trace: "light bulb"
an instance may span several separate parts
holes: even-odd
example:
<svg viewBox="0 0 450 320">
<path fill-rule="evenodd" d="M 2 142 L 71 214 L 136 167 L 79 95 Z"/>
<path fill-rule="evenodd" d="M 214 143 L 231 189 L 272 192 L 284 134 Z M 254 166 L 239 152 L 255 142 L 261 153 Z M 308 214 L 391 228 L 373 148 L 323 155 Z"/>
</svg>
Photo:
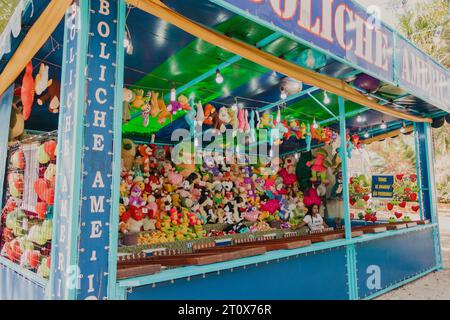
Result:
<svg viewBox="0 0 450 320">
<path fill-rule="evenodd" d="M 366 131 L 364 135 L 364 138 L 369 138 L 369 136 L 370 136 L 368 131 Z"/>
<path fill-rule="evenodd" d="M 224 80 L 223 76 L 221 74 L 219 69 L 217 69 L 216 72 L 216 78 L 215 80 L 217 84 L 222 84 Z"/>
<path fill-rule="evenodd" d="M 327 92 L 325 90 L 324 95 L 324 102 L 325 104 L 329 104 L 331 101 L 329 97 Z"/>
<path fill-rule="evenodd" d="M 287 94 L 285 90 L 283 89 L 285 88 L 281 88 L 281 92 L 280 97 L 283 101 L 284 100 L 287 98 Z"/>
<path fill-rule="evenodd" d="M 171 101 L 176 101 L 176 90 L 174 85 L 173 85 L 171 90 L 171 94 L 170 97 Z"/>
<path fill-rule="evenodd" d="M 361 115 L 358 115 L 356 119 L 356 120 L 358 123 L 362 123 L 364 119 L 363 118 Z"/>
<path fill-rule="evenodd" d="M 380 125 L 380 129 L 382 129 L 383 130 L 387 128 L 387 126 L 385 122 L 384 121 L 383 119 Z"/>
<path fill-rule="evenodd" d="M 299 155 L 297 154 L 294 155 L 294 156 L 297 161 L 299 159 Z"/>
</svg>

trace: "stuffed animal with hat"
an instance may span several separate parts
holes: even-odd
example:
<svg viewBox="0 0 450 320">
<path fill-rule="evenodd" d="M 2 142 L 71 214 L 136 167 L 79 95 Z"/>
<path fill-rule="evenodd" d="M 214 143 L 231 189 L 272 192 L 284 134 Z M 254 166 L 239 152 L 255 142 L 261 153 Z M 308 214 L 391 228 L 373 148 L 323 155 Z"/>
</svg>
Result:
<svg viewBox="0 0 450 320">
<path fill-rule="evenodd" d="M 311 167 L 312 176 L 311 181 L 315 182 L 318 178 L 318 174 L 319 176 L 320 174 L 321 182 L 326 184 L 328 183 L 327 176 L 327 169 L 330 165 L 328 161 L 325 159 L 328 157 L 328 153 L 324 149 L 320 149 L 318 150 L 317 150 L 315 155 L 315 159 L 306 163 L 307 167 Z"/>
</svg>

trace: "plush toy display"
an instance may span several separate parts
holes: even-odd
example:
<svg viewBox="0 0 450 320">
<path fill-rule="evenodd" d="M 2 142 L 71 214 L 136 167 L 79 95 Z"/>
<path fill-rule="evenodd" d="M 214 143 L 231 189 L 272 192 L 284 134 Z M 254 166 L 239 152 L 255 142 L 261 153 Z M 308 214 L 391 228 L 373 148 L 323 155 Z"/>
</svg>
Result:
<svg viewBox="0 0 450 320">
<path fill-rule="evenodd" d="M 134 154 L 129 154 L 127 161 L 123 160 L 121 191 L 121 203 L 119 212 L 121 233 L 138 233 L 138 244 L 149 244 L 201 238 L 207 235 L 203 228 L 206 224 L 211 225 L 220 224 L 229 226 L 223 228 L 223 234 L 261 231 L 271 229 L 265 221 L 279 220 L 281 225 L 288 227 L 288 220 L 299 216 L 300 193 L 296 174 L 297 158 L 292 155 L 282 159 L 274 160 L 277 166 L 269 164 L 265 167 L 272 165 L 270 174 L 266 174 L 264 168 L 233 164 L 227 167 L 223 155 L 213 154 L 209 157 L 204 156 L 202 165 L 180 163 L 176 165 L 164 157 L 157 159 L 157 154 L 171 154 L 171 150 L 163 147 L 139 145 Z M 149 169 L 145 169 L 145 162 L 155 163 Z M 218 109 L 217 115 L 225 114 L 225 110 Z M 247 227 L 244 222 L 255 225 Z M 218 232 L 209 232 L 210 236 Z"/>
<path fill-rule="evenodd" d="M 2 231 L 1 254 L 12 261 L 45 277 L 49 277 L 49 267 L 47 263 L 50 253 L 52 233 L 52 217 L 54 201 L 56 168 L 56 141 L 47 135 L 35 136 L 41 144 L 36 148 L 22 143 L 14 145 L 9 151 L 9 163 L 7 175 L 7 183 L 5 204 L 2 210 Z M 34 181 L 30 181 L 30 172 L 37 172 L 39 177 Z"/>
</svg>

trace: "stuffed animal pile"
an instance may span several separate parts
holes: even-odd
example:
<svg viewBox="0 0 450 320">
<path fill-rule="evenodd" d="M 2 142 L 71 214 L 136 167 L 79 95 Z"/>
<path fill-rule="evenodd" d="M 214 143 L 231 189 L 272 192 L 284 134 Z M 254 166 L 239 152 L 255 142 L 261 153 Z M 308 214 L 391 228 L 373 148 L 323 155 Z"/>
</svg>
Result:
<svg viewBox="0 0 450 320">
<path fill-rule="evenodd" d="M 277 171 L 272 171 L 265 165 L 251 167 L 234 164 L 228 165 L 222 156 L 204 157 L 201 165 L 187 164 L 176 165 L 170 160 L 172 148 L 150 145 L 137 145 L 125 138 L 122 145 L 122 180 L 120 188 L 121 197 L 120 212 L 120 232 L 125 233 L 146 231 L 139 238 L 139 244 L 149 244 L 201 238 L 207 236 L 203 226 L 207 224 L 225 224 L 224 232 L 229 234 L 253 231 L 264 231 L 271 228 L 268 223 L 279 220 L 286 222 L 302 214 L 301 192 L 299 190 L 296 175 L 296 157 L 289 156 L 282 160 L 278 159 L 280 166 Z M 255 223 L 250 228 L 246 222 Z M 282 225 L 289 228 L 288 222 Z M 214 231 L 208 234 L 213 236 Z"/>
<path fill-rule="evenodd" d="M 18 145 L 10 150 L 7 177 L 7 188 L 5 204 L 1 211 L 2 233 L 0 244 L 1 248 L 0 254 L 28 269 L 33 270 L 43 277 L 49 277 L 50 259 L 50 242 L 52 238 L 52 215 L 54 202 L 56 167 L 56 144 L 55 140 L 47 138 L 39 143 L 41 144 L 33 151 L 27 151 L 35 154 L 29 156 L 36 159 L 37 168 L 27 168 L 32 164 L 28 164 L 23 145 Z M 25 173 L 35 171 L 39 174 L 35 181 L 26 181 L 27 177 Z"/>
</svg>

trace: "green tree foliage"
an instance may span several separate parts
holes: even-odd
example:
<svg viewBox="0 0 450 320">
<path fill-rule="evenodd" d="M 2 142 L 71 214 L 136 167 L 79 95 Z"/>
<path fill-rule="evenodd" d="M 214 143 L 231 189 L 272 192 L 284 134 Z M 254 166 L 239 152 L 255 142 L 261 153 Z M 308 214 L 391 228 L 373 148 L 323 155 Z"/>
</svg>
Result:
<svg viewBox="0 0 450 320">
<path fill-rule="evenodd" d="M 450 0 L 435 0 L 430 3 L 418 3 L 415 8 L 405 11 L 399 18 L 399 25 L 401 30 L 405 36 L 425 52 L 430 55 L 446 67 L 450 69 Z"/>
</svg>

